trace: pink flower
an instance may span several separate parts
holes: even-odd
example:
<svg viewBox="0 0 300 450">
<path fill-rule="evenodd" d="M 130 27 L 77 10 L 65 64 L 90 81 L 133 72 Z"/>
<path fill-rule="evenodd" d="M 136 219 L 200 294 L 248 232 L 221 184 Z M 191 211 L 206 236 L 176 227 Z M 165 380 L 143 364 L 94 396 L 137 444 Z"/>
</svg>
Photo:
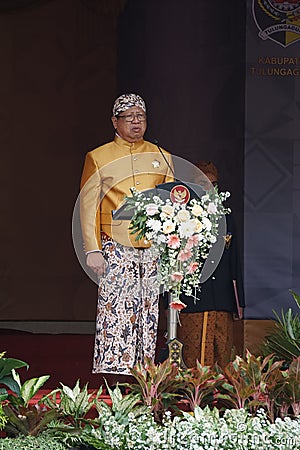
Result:
<svg viewBox="0 0 300 450">
<path fill-rule="evenodd" d="M 169 307 L 178 311 L 180 311 L 186 307 L 186 306 L 188 306 L 179 300 L 175 300 L 177 301 L 170 302 L 169 306 L 171 306 Z"/>
<path fill-rule="evenodd" d="M 193 248 L 193 247 L 198 245 L 199 241 L 199 235 L 197 234 L 194 235 L 189 237 L 186 245 L 186 248 L 190 248 L 189 249 Z"/>
<path fill-rule="evenodd" d="M 167 244 L 169 248 L 176 249 L 180 247 L 180 239 L 177 235 L 173 234 L 169 235 L 168 237 Z"/>
<path fill-rule="evenodd" d="M 171 277 L 172 281 L 179 282 L 181 282 L 183 278 L 183 274 L 180 272 L 173 272 L 171 275 Z"/>
<path fill-rule="evenodd" d="M 183 262 L 186 261 L 192 257 L 192 251 L 191 253 L 190 249 L 186 248 L 185 249 L 180 251 L 178 255 L 178 260 Z"/>
<path fill-rule="evenodd" d="M 199 265 L 199 263 L 197 262 L 193 262 L 189 265 L 188 269 L 187 269 L 189 274 L 193 274 L 197 269 Z"/>
<path fill-rule="evenodd" d="M 186 250 L 191 250 L 193 247 L 193 243 L 192 242 L 188 240 L 185 246 L 185 250 L 188 251 Z"/>
</svg>

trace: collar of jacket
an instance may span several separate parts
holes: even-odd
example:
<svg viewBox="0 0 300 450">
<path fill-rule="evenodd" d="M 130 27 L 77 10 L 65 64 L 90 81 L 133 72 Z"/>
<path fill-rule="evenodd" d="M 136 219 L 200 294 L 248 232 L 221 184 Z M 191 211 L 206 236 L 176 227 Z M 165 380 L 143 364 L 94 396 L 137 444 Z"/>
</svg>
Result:
<svg viewBox="0 0 300 450">
<path fill-rule="evenodd" d="M 145 141 L 143 139 L 137 142 L 135 142 L 131 143 L 121 138 L 120 136 L 116 135 L 115 134 L 114 142 L 118 145 L 122 147 L 127 149 L 128 151 L 132 151 L 137 150 L 143 145 Z"/>
</svg>

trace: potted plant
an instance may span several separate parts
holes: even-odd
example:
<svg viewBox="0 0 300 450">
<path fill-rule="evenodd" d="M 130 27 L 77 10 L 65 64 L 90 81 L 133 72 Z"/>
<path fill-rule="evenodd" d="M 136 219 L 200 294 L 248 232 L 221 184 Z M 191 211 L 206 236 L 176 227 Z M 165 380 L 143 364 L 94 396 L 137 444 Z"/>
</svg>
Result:
<svg viewBox="0 0 300 450">
<path fill-rule="evenodd" d="M 282 310 L 280 315 L 275 311 L 273 311 L 276 318 L 276 320 L 272 329 L 265 338 L 261 348 L 263 355 L 273 354 L 276 359 L 285 361 L 288 366 L 293 359 L 300 356 L 300 318 L 298 313 L 294 313 L 290 307 L 286 312 Z M 294 291 L 290 291 L 298 308 L 300 309 L 300 298 Z"/>
</svg>

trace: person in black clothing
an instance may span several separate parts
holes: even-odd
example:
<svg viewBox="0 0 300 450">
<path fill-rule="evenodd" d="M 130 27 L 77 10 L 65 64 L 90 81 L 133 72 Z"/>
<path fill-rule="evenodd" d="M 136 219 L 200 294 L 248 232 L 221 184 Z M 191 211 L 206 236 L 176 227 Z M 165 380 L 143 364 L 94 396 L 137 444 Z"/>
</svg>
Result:
<svg viewBox="0 0 300 450">
<path fill-rule="evenodd" d="M 236 231 L 232 214 L 226 215 L 227 231 L 224 250 L 218 266 L 209 278 L 200 285 L 200 289 L 197 293 L 198 301 L 183 294 L 180 299 L 188 306 L 180 312 L 180 325 L 177 329 L 178 338 L 183 344 L 183 358 L 187 367 L 194 367 L 197 359 L 203 365 L 213 365 L 217 362 L 219 366 L 224 367 L 230 359 L 233 346 L 233 324 L 234 318 L 242 318 L 242 313 L 245 306 L 241 269 L 239 261 Z M 197 165 L 214 186 L 218 181 L 218 171 L 212 162 L 201 161 Z"/>
</svg>

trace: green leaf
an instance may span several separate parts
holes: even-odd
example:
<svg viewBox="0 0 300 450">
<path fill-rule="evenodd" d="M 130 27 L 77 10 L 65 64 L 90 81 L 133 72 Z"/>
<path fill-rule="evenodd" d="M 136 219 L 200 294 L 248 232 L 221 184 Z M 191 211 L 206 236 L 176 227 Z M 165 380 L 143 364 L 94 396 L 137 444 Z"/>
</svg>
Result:
<svg viewBox="0 0 300 450">
<path fill-rule="evenodd" d="M 14 412 L 8 405 L 4 405 L 3 408 L 3 410 L 8 418 L 10 423 L 21 433 L 24 435 L 28 435 L 29 433 L 29 431 L 25 424 Z"/>
<path fill-rule="evenodd" d="M 1 380 L 1 384 L 5 385 L 6 386 L 13 392 L 19 396 L 20 394 L 20 386 L 12 377 L 8 376 L 7 377 L 3 377 Z"/>
<path fill-rule="evenodd" d="M 34 429 L 30 431 L 30 435 L 35 436 L 37 436 L 38 435 L 40 431 L 44 429 L 46 425 L 56 418 L 57 418 L 59 414 L 57 410 L 52 409 L 52 410 L 47 411 L 43 416 L 39 423 L 38 424 Z"/>
<path fill-rule="evenodd" d="M 2 378 L 3 377 L 10 374 L 13 369 L 17 369 L 23 367 L 29 368 L 29 365 L 23 361 L 11 358 L 0 358 L 0 383 Z"/>
<path fill-rule="evenodd" d="M 74 402 L 76 401 L 76 396 L 73 391 L 70 387 L 66 386 L 61 383 L 62 385 L 62 390 L 65 395 Z"/>
<path fill-rule="evenodd" d="M 287 317 L 288 319 L 286 323 L 287 332 L 289 336 L 292 340 L 295 340 L 295 337 L 292 325 L 292 312 L 290 308 L 288 311 Z"/>
<path fill-rule="evenodd" d="M 33 378 L 31 379 L 26 381 L 21 388 L 21 396 L 24 402 L 25 406 L 29 406 L 28 405 L 29 402 L 43 385 L 49 379 L 50 375 L 40 376 L 42 377 Z"/>
<path fill-rule="evenodd" d="M 8 394 L 6 390 L 7 389 L 1 388 L 0 389 L 0 402 L 1 402 L 7 399 L 8 395 Z"/>
<path fill-rule="evenodd" d="M 295 293 L 294 291 L 290 290 L 291 293 L 299 309 L 300 309 L 300 296 Z"/>
</svg>

